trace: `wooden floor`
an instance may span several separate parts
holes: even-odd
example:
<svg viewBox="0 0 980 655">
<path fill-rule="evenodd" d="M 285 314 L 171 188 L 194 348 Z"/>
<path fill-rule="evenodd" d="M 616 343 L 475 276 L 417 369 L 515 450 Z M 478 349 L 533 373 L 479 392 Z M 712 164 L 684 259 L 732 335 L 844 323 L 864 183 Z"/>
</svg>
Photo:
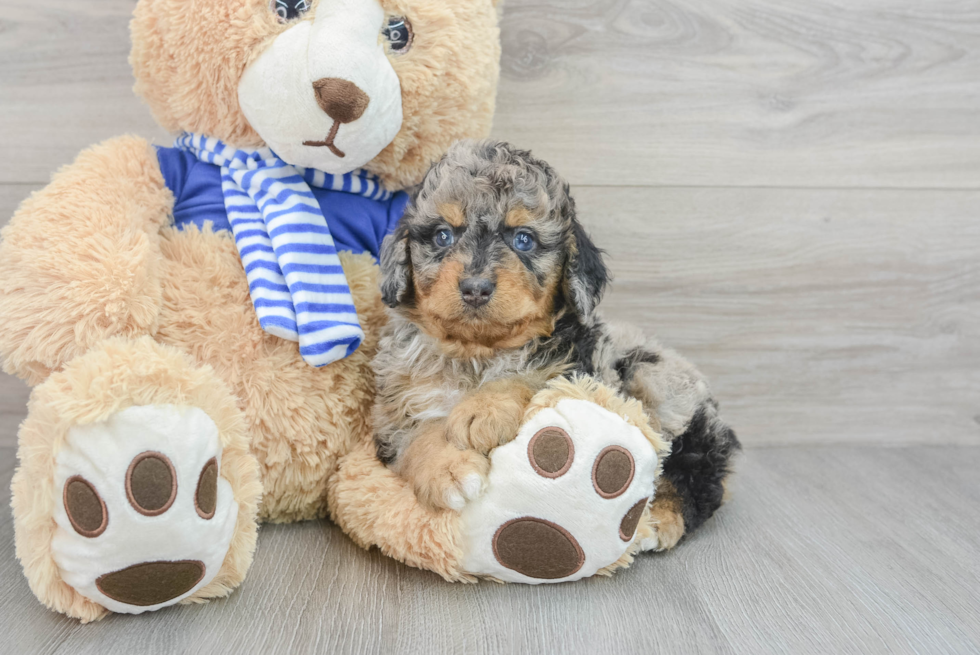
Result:
<svg viewBox="0 0 980 655">
<path fill-rule="evenodd" d="M 263 527 L 256 562 L 243 586 L 228 600 L 84 626 L 48 612 L 33 599 L 14 557 L 10 512 L 0 512 L 0 653 L 78 652 L 349 652 L 980 653 L 980 0 L 507 0 L 503 23 L 504 59 L 495 135 L 533 149 L 569 178 L 584 219 L 615 270 L 616 284 L 604 305 L 608 317 L 637 323 L 689 356 L 709 375 L 724 412 L 746 445 L 731 503 L 691 539 L 669 554 L 646 556 L 617 577 L 558 586 L 455 586 L 355 547 L 334 526 L 322 523 Z M 136 0 L 0 1 L 0 226 L 20 201 L 88 144 L 127 131 L 170 142 L 131 92 L 126 24 Z M 0 504 L 6 505 L 16 437 L 29 391 L 18 381 L 0 375 Z"/>
<path fill-rule="evenodd" d="M 245 584 L 232 597 L 200 607 L 177 607 L 142 616 L 115 615 L 85 627 L 46 610 L 33 599 L 13 556 L 12 539 L 0 540 L 0 619 L 4 636 L 1 651 L 12 653 L 260 653 L 265 654 L 334 653 L 610 653 L 975 653 L 980 647 L 978 576 L 980 569 L 980 493 L 976 481 L 980 448 L 945 446 L 894 449 L 810 446 L 781 449 L 750 449 L 741 462 L 736 500 L 677 551 L 640 557 L 631 569 L 616 576 L 556 586 L 451 585 L 434 576 L 355 547 L 334 525 L 313 523 L 262 527 L 256 561 Z M 5 493 L 14 457 L 0 449 L 0 479 Z M 10 534 L 10 516 L 1 516 L 0 529 Z"/>
</svg>

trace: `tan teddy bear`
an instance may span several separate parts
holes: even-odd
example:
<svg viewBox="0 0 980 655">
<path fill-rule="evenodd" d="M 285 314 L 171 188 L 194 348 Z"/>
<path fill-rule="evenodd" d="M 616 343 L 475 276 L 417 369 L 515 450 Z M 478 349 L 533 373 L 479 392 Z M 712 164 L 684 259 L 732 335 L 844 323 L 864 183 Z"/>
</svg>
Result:
<svg viewBox="0 0 980 655">
<path fill-rule="evenodd" d="M 258 521 L 296 521 L 330 516 L 358 543 L 456 581 L 482 577 L 528 583 L 569 581 L 626 566 L 640 550 L 669 548 L 719 507 L 730 455 L 738 447 L 699 373 L 676 354 L 640 339 L 607 367 L 611 389 L 588 378 L 553 379 L 530 400 L 515 438 L 490 452 L 486 490 L 466 483 L 447 509 L 420 503 L 409 483 L 377 458 L 371 424 L 376 379 L 372 364 L 383 332 L 399 315 L 381 303 L 376 257 L 409 203 L 408 189 L 459 139 L 486 136 L 491 126 L 500 55 L 496 0 L 139 0 L 131 27 L 136 88 L 161 124 L 179 136 L 173 148 L 155 147 L 136 137 L 119 137 L 88 149 L 23 204 L 0 236 L 0 355 L 4 369 L 35 386 L 19 437 L 19 466 L 12 483 L 17 553 L 35 595 L 54 610 L 88 621 L 113 612 L 138 613 L 225 595 L 242 582 L 253 557 Z"/>
<path fill-rule="evenodd" d="M 197 148 L 156 148 L 138 137 L 118 137 L 87 150 L 22 205 L 4 231 L 0 254 L 0 352 L 5 370 L 36 385 L 19 439 L 20 466 L 13 482 L 17 551 L 34 592 L 50 608 L 88 621 L 111 611 L 136 612 L 226 594 L 242 581 L 256 541 L 256 520 L 293 521 L 326 516 L 326 486 L 341 457 L 366 433 L 373 385 L 370 363 L 384 316 L 373 263 L 382 239 L 398 219 L 408 197 L 394 191 L 412 185 L 455 139 L 487 135 L 492 121 L 499 60 L 497 10 L 492 0 L 140 0 L 131 27 L 136 89 L 166 129 L 197 136 Z M 253 156 L 252 166 L 295 197 L 281 198 L 286 208 L 306 201 L 328 232 L 311 235 L 334 246 L 333 266 L 313 282 L 336 281 L 347 293 L 296 291 L 296 304 L 332 306 L 335 296 L 356 307 L 356 318 L 341 312 L 296 312 L 292 335 L 260 323 L 262 304 L 276 298 L 242 270 L 249 243 L 230 229 L 235 215 L 221 168 L 206 147 L 217 144 Z M 295 324 L 305 333 L 322 321 L 343 332 L 320 361 L 300 354 Z M 275 198 L 245 183 L 236 189 L 253 213 Z M 279 174 L 288 166 L 311 179 L 292 184 Z M 277 268 L 301 267 L 286 252 Z M 287 287 L 315 284 L 287 279 Z"/>
</svg>

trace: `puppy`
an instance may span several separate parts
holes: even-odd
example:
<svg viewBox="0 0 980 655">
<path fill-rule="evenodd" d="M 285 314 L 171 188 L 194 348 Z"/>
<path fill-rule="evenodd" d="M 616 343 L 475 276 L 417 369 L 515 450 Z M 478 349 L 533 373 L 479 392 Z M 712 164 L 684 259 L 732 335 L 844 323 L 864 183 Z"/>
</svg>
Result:
<svg viewBox="0 0 980 655">
<path fill-rule="evenodd" d="M 555 376 L 587 375 L 640 400 L 660 431 L 673 442 L 651 511 L 659 526 L 659 548 L 668 548 L 710 516 L 720 504 L 732 454 L 740 447 L 734 434 L 717 416 L 717 408 L 701 375 L 683 359 L 632 330 L 607 326 L 595 312 L 610 277 L 601 255 L 577 219 L 568 186 L 547 163 L 503 142 L 463 142 L 454 145 L 429 171 L 397 229 L 384 240 L 381 254 L 382 300 L 392 309 L 374 363 L 378 389 L 373 417 L 378 458 L 411 482 L 420 501 L 433 508 L 458 510 L 481 492 L 489 466 L 487 454 L 495 447 L 515 437 L 531 397 Z"/>
</svg>

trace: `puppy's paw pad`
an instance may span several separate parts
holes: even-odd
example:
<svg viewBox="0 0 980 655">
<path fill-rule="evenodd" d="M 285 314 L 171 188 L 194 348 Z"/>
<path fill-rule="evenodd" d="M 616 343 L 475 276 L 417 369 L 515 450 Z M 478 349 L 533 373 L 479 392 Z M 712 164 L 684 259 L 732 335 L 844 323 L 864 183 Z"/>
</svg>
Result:
<svg viewBox="0 0 980 655">
<path fill-rule="evenodd" d="M 220 476 L 221 448 L 217 427 L 202 409 L 164 405 L 130 407 L 103 422 L 72 428 L 56 462 L 56 482 L 60 501 L 55 508 L 56 531 L 51 550 L 66 583 L 91 600 L 115 612 L 137 613 L 174 604 L 209 583 L 219 571 L 229 547 L 237 521 L 238 507 L 229 482 Z"/>
</svg>

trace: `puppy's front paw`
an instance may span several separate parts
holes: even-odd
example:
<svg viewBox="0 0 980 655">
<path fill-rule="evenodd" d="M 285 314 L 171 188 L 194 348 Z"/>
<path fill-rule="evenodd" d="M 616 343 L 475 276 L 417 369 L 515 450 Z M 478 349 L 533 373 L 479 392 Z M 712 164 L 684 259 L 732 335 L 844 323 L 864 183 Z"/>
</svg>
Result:
<svg viewBox="0 0 980 655">
<path fill-rule="evenodd" d="M 449 416 L 447 430 L 447 440 L 458 448 L 464 449 L 469 448 L 487 455 L 493 448 L 510 441 L 516 436 L 527 401 L 524 396 L 504 393 L 479 393 L 467 397 L 455 407 Z"/>
<path fill-rule="evenodd" d="M 442 461 L 432 462 L 427 465 L 416 468 L 412 477 L 414 489 L 419 501 L 433 509 L 450 509 L 456 511 L 462 510 L 467 501 L 477 498 L 485 489 L 489 466 L 487 458 L 474 450 L 458 450 L 453 448 L 447 450 Z"/>
<path fill-rule="evenodd" d="M 641 543 L 641 551 L 663 551 L 673 549 L 685 534 L 685 524 L 682 512 L 682 501 L 672 484 L 662 479 L 657 487 L 656 497 L 650 507 L 650 523 L 653 530 L 652 536 L 645 537 Z"/>
</svg>

